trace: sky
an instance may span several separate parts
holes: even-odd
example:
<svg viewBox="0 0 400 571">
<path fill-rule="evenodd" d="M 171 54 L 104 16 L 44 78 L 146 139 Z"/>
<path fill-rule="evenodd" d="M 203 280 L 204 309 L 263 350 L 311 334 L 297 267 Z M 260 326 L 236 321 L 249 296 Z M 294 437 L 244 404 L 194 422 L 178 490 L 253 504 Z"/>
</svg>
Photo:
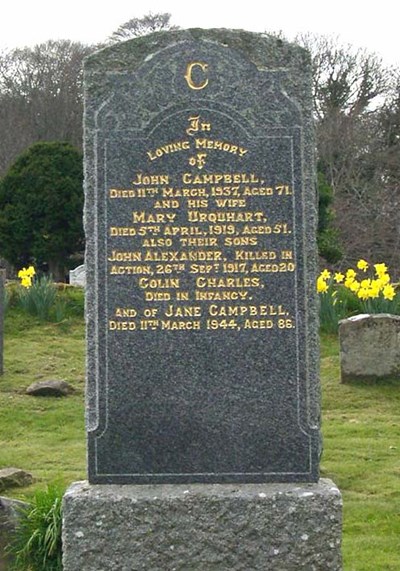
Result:
<svg viewBox="0 0 400 571">
<path fill-rule="evenodd" d="M 356 48 L 363 48 L 382 57 L 387 65 L 400 66 L 399 26 L 400 4 L 399 0 L 381 0 L 377 2 L 366 2 L 362 0 L 212 0 L 147 0 L 139 3 L 128 0 L 26 0 L 11 0 L 2 7 L 0 22 L 0 49 L 30 46 L 49 40 L 66 39 L 90 44 L 104 41 L 122 24 L 131 19 L 148 13 L 169 12 L 172 16 L 172 23 L 183 28 L 197 27 L 210 28 L 214 27 L 244 29 L 257 32 L 282 31 L 289 40 L 299 33 L 308 32 L 337 37 L 341 43 L 350 44 Z"/>
</svg>

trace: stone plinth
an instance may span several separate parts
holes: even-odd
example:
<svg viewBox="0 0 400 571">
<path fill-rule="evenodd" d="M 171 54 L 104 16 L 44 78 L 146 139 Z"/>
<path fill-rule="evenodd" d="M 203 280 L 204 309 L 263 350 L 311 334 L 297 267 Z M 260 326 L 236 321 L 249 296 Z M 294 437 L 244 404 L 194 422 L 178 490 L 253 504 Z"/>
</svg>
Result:
<svg viewBox="0 0 400 571">
<path fill-rule="evenodd" d="M 64 497 L 63 551 L 64 549 L 64 571 L 174 571 L 260 571 L 320 571 L 341 570 L 341 520 L 342 504 L 339 490 L 331 481 L 322 479 L 316 484 L 264 484 L 222 485 L 218 484 L 172 485 L 91 485 L 86 482 L 72 484 Z"/>
</svg>

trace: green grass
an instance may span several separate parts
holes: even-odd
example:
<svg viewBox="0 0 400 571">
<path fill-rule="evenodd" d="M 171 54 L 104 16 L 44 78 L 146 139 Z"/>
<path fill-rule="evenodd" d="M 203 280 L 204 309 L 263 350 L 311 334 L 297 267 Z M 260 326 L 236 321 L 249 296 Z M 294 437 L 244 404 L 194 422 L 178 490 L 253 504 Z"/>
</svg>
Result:
<svg viewBox="0 0 400 571">
<path fill-rule="evenodd" d="M 15 309 L 10 309 L 7 313 L 5 324 L 4 374 L 0 379 L 0 467 L 12 466 L 31 471 L 36 480 L 35 484 L 25 489 L 12 490 L 13 495 L 20 497 L 24 495 L 30 497 L 36 489 L 42 488 L 48 483 L 57 480 L 65 484 L 85 478 L 84 391 L 84 327 L 82 319 L 75 318 L 59 324 L 44 323 Z M 25 394 L 25 389 L 33 382 L 48 379 L 64 379 L 78 391 L 66 398 L 32 397 Z"/>
<path fill-rule="evenodd" d="M 400 382 L 341 384 L 340 378 L 337 337 L 324 335 L 321 339 L 321 376 L 322 380 L 324 452 L 321 467 L 321 475 L 332 479 L 342 492 L 344 503 L 343 548 L 345 571 L 400 571 Z M 72 317 L 60 323 L 44 323 L 24 315 L 16 308 L 11 308 L 7 314 L 5 333 L 5 374 L 0 379 L 0 467 L 13 466 L 25 469 L 33 473 L 37 481 L 31 487 L 10 490 L 9 495 L 21 498 L 31 498 L 36 490 L 44 489 L 50 483 L 57 481 L 64 485 L 86 477 L 86 468 L 84 422 L 84 327 L 82 318 Z M 34 381 L 51 378 L 67 380 L 77 389 L 77 393 L 62 399 L 34 398 L 24 394 L 25 388 Z"/>
<path fill-rule="evenodd" d="M 335 337 L 323 336 L 322 341 L 321 375 L 322 379 L 324 453 L 321 466 L 322 475 L 333 479 L 341 491 L 344 503 L 343 548 L 345 571 L 398 571 L 400 567 L 400 427 L 399 419 L 400 403 L 400 382 L 369 383 L 341 384 L 338 354 L 338 343 Z"/>
</svg>

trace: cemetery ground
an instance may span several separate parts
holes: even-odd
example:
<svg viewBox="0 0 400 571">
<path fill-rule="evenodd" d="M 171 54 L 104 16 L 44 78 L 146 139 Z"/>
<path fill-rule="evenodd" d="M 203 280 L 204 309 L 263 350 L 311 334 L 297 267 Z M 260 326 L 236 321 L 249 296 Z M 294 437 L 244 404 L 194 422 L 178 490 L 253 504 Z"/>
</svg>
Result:
<svg viewBox="0 0 400 571">
<path fill-rule="evenodd" d="M 6 372 L 0 379 L 0 468 L 13 466 L 32 472 L 36 482 L 29 487 L 8 489 L 1 494 L 29 501 L 36 489 L 45 489 L 47 484 L 59 482 L 66 486 L 73 481 L 85 479 L 86 463 L 84 419 L 84 323 L 82 317 L 71 316 L 58 323 L 41 322 L 11 306 L 6 314 L 4 367 Z M 398 571 L 400 564 L 399 538 L 400 534 L 400 427 L 399 422 L 400 386 L 394 382 L 340 384 L 338 340 L 336 336 L 323 335 L 321 341 L 321 369 L 323 400 L 323 422 L 324 450 L 321 467 L 321 475 L 332 479 L 342 492 L 344 504 L 343 550 L 345 571 Z M 47 379 L 64 379 L 75 387 L 76 393 L 63 398 L 33 397 L 25 394 L 25 390 L 32 382 Z"/>
</svg>

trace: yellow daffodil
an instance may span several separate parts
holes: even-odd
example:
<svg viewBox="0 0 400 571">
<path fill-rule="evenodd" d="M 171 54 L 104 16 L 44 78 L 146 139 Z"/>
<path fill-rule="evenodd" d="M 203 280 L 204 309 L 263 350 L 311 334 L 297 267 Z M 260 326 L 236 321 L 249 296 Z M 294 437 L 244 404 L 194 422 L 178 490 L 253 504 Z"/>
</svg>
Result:
<svg viewBox="0 0 400 571">
<path fill-rule="evenodd" d="M 331 273 L 326 269 L 325 269 L 321 272 L 320 277 L 321 277 L 325 280 L 330 278 L 331 277 Z"/>
<path fill-rule="evenodd" d="M 361 288 L 368 289 L 371 285 L 371 280 L 369 279 L 363 279 L 360 284 Z"/>
<path fill-rule="evenodd" d="M 346 271 L 346 276 L 345 274 L 346 279 L 354 279 L 356 276 L 357 275 L 354 269 L 351 268 Z"/>
<path fill-rule="evenodd" d="M 28 268 L 22 268 L 22 269 L 18 271 L 18 276 L 21 280 L 21 285 L 26 288 L 27 288 L 31 287 L 32 283 L 33 276 L 36 274 L 35 270 L 33 266 L 29 266 Z"/>
<path fill-rule="evenodd" d="M 357 268 L 365 272 L 368 268 L 369 266 L 368 262 L 363 259 L 360 259 L 357 263 Z"/>
<path fill-rule="evenodd" d="M 386 274 L 387 276 L 387 270 L 388 270 L 387 266 L 383 263 L 378 263 L 374 265 L 374 266 L 376 274 L 379 277 L 381 277 Z"/>
<path fill-rule="evenodd" d="M 320 275 L 317 280 L 317 290 L 319 293 L 323 293 L 327 291 L 328 289 L 328 285 L 322 275 Z"/>
<path fill-rule="evenodd" d="M 26 288 L 28 288 L 32 286 L 31 278 L 27 276 L 21 278 L 21 285 Z"/>
<path fill-rule="evenodd" d="M 360 288 L 360 283 L 356 280 L 352 279 L 350 283 L 347 286 L 345 281 L 345 286 L 349 288 L 353 293 L 357 293 Z"/>
<path fill-rule="evenodd" d="M 336 283 L 342 283 L 345 277 L 344 274 L 340 273 L 341 272 L 336 272 L 334 275 L 334 279 Z"/>
<path fill-rule="evenodd" d="M 368 289 L 360 287 L 358 291 L 357 292 L 357 296 L 361 299 L 365 301 L 366 300 L 370 297 Z"/>
<path fill-rule="evenodd" d="M 375 299 L 378 298 L 381 290 L 381 288 L 380 284 L 378 280 L 373 280 L 372 279 L 371 284 L 369 289 L 370 297 Z"/>
<path fill-rule="evenodd" d="M 390 284 L 386 284 L 388 285 L 385 285 L 382 292 L 384 298 L 391 301 L 394 299 L 395 295 L 395 291 L 394 287 Z"/>
</svg>

